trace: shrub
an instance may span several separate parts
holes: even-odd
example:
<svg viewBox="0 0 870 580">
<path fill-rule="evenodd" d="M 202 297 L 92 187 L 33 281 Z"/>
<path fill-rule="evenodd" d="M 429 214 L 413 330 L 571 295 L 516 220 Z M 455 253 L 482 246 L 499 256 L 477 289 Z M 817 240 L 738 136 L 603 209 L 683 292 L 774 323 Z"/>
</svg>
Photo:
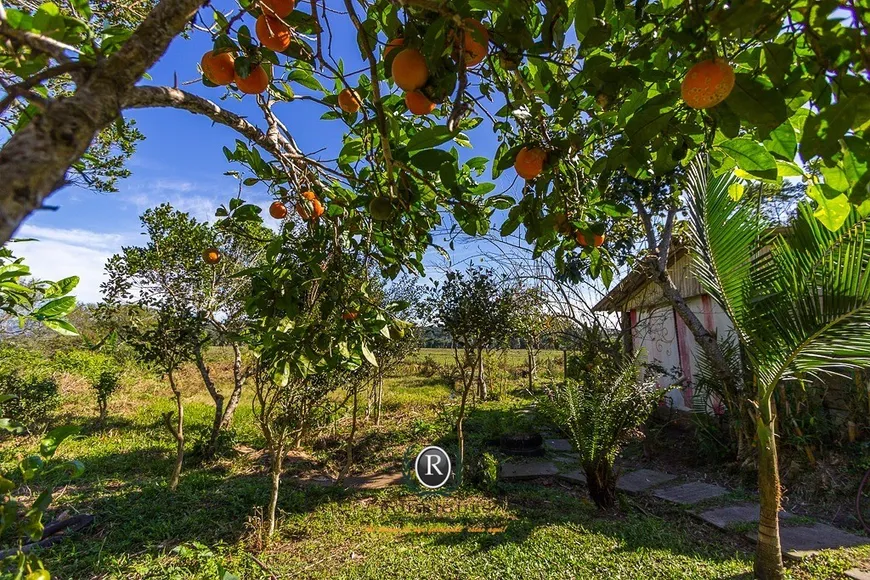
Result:
<svg viewBox="0 0 870 580">
<path fill-rule="evenodd" d="M 99 419 L 101 423 L 105 421 L 107 413 L 107 408 L 108 398 L 120 388 L 120 373 L 114 370 L 105 370 L 100 373 L 97 381 L 92 383 L 92 387 L 96 394 L 99 411 Z"/>
<path fill-rule="evenodd" d="M 57 380 L 48 375 L 35 373 L 27 374 L 17 369 L 4 371 L 0 376 L 0 393 L 14 396 L 14 398 L 6 402 L 4 406 L 6 416 L 18 422 L 28 430 L 44 427 L 52 414 L 60 404 L 60 398 Z"/>
<path fill-rule="evenodd" d="M 99 383 L 101 374 L 105 371 L 113 371 L 117 365 L 112 357 L 100 352 L 85 350 L 69 350 L 56 352 L 53 359 L 53 367 L 59 371 L 79 376 L 83 378 L 93 385 Z"/>
<path fill-rule="evenodd" d="M 613 462 L 624 444 L 638 433 L 638 429 L 649 417 L 664 393 L 653 381 L 644 380 L 636 357 L 627 364 L 606 364 L 581 374 L 582 380 L 567 379 L 564 383 L 554 385 L 549 395 L 540 401 L 539 408 L 568 433 L 580 456 L 581 464 L 586 474 L 590 496 L 600 508 L 609 508 L 615 505 L 616 478 L 613 469 Z"/>
</svg>

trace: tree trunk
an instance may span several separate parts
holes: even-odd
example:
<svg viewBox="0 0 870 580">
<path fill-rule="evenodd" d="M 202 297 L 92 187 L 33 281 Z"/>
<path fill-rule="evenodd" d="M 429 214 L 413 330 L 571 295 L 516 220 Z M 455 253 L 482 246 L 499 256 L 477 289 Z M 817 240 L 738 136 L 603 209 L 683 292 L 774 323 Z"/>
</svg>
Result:
<svg viewBox="0 0 870 580">
<path fill-rule="evenodd" d="M 114 54 L 96 64 L 92 71 L 79 83 L 74 94 L 66 98 L 53 100 L 31 122 L 11 136 L 0 148 L 0 174 L 4 177 L 0 191 L 0 246 L 7 242 L 24 219 L 33 211 L 42 206 L 44 199 L 67 183 L 66 175 L 71 165 L 80 159 L 92 142 L 97 132 L 118 118 L 125 94 L 132 89 L 142 76 L 163 54 L 174 37 L 183 31 L 202 4 L 202 0 L 163 0 L 157 4 L 143 22 Z M 12 28 L 3 23 L 0 28 Z"/>
<path fill-rule="evenodd" d="M 357 428 L 357 420 L 358 394 L 359 388 L 354 386 L 353 399 L 352 424 L 351 430 L 346 443 L 346 461 L 344 466 L 338 477 L 338 481 L 343 481 L 345 477 L 349 474 L 353 461 L 353 448 L 355 436 Z"/>
<path fill-rule="evenodd" d="M 481 402 L 486 400 L 487 396 L 487 386 L 485 374 L 484 369 L 484 361 L 482 355 L 478 359 L 478 368 L 477 385 L 478 389 L 477 393 L 478 397 Z"/>
<path fill-rule="evenodd" d="M 568 377 L 568 361 L 567 350 L 563 350 L 563 379 L 567 379 Z"/>
<path fill-rule="evenodd" d="M 216 388 L 210 376 L 210 371 L 207 365 L 205 364 L 201 347 L 195 349 L 195 362 L 205 386 L 215 405 L 214 416 L 208 445 L 205 451 L 205 458 L 212 458 L 216 452 L 217 440 L 220 432 L 224 414 L 224 397 Z"/>
<path fill-rule="evenodd" d="M 528 387 L 530 391 L 533 390 L 534 384 L 534 380 L 536 369 L 536 358 L 532 347 L 527 345 L 528 365 Z"/>
<path fill-rule="evenodd" d="M 238 344 L 232 344 L 234 355 L 233 373 L 234 379 L 234 387 L 226 404 L 221 421 L 220 429 L 226 429 L 231 426 L 235 411 L 240 401 L 246 377 L 242 367 L 242 361 L 241 350 Z"/>
<path fill-rule="evenodd" d="M 587 479 L 587 487 L 591 498 L 596 505 L 602 509 L 610 509 L 616 504 L 616 478 L 610 463 L 603 459 L 584 465 L 584 469 Z"/>
<path fill-rule="evenodd" d="M 460 473 L 464 468 L 464 441 L 463 422 L 469 393 L 475 381 L 475 368 L 479 368 L 480 361 L 482 358 L 482 351 L 479 351 L 477 355 L 478 360 L 470 368 L 471 375 L 466 379 L 463 372 L 463 393 L 460 407 L 457 419 L 456 427 L 459 449 L 459 464 L 458 469 Z"/>
<path fill-rule="evenodd" d="M 784 578 L 784 570 L 781 549 L 778 518 L 780 507 L 780 484 L 774 426 L 775 414 L 772 396 L 760 397 L 758 417 L 756 421 L 759 455 L 758 459 L 760 507 L 760 516 L 758 532 L 758 539 L 754 569 L 756 577 L 762 580 L 780 580 Z"/>
<path fill-rule="evenodd" d="M 107 401 L 98 400 L 99 412 L 99 424 L 102 425 L 105 423 L 107 416 Z"/>
<path fill-rule="evenodd" d="M 271 446 L 272 460 L 270 471 L 271 480 L 270 491 L 270 499 L 268 509 L 268 537 L 272 537 L 276 529 L 277 509 L 281 476 L 283 467 L 284 453 L 284 440 L 282 435 L 281 442 Z"/>
<path fill-rule="evenodd" d="M 171 420 L 172 416 L 171 412 L 164 414 L 164 420 L 167 428 L 173 436 L 176 441 L 176 458 L 172 473 L 169 482 L 169 488 L 172 492 L 177 488 L 180 478 L 184 456 L 184 437 L 183 424 L 184 412 L 181 392 L 177 387 L 175 383 L 173 373 L 169 372 L 168 377 L 175 399 L 177 420 L 174 427 Z"/>
<path fill-rule="evenodd" d="M 376 381 L 376 388 L 375 413 L 375 425 L 380 427 L 381 419 L 381 415 L 383 391 L 383 376 L 382 371 L 379 370 Z"/>
</svg>

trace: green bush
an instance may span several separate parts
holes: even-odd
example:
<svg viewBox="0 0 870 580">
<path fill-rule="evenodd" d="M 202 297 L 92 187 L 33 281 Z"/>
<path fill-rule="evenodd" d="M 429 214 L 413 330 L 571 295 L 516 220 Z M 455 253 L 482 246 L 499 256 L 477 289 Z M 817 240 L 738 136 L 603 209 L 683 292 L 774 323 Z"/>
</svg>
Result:
<svg viewBox="0 0 870 580">
<path fill-rule="evenodd" d="M 39 353 L 28 349 L 9 347 L 0 348 L 0 393 L 15 396 L 4 404 L 4 415 L 20 423 L 28 430 L 38 429 L 45 426 L 52 413 L 56 410 L 60 403 L 58 384 L 52 375 L 51 362 Z"/>
<path fill-rule="evenodd" d="M 108 398 L 120 388 L 120 373 L 115 370 L 105 370 L 100 373 L 98 380 L 91 385 L 96 393 L 101 422 L 105 421 L 107 414 L 107 408 Z"/>
<path fill-rule="evenodd" d="M 5 416 L 19 422 L 29 431 L 46 425 L 52 413 L 56 410 L 60 403 L 60 398 L 57 381 L 51 376 L 35 374 L 26 374 L 16 369 L 0 373 L 0 393 L 15 396 L 4 404 L 4 412 Z"/>
</svg>

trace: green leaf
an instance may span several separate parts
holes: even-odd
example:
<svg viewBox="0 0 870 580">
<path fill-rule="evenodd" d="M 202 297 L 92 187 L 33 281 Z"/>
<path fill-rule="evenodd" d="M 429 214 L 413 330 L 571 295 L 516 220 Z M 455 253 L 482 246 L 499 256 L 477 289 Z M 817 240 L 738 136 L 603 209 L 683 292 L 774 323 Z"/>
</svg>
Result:
<svg viewBox="0 0 870 580">
<path fill-rule="evenodd" d="M 595 22 L 596 13 L 593 2 L 586 0 L 577 0 L 574 5 L 575 14 L 574 25 L 578 39 L 582 39 Z"/>
<path fill-rule="evenodd" d="M 763 141 L 766 147 L 774 156 L 786 161 L 793 161 L 797 152 L 797 138 L 795 130 L 790 122 L 786 122 L 781 125 L 771 132 L 767 140 Z"/>
<path fill-rule="evenodd" d="M 43 438 L 40 445 L 40 454 L 47 459 L 52 457 L 61 443 L 66 439 L 79 433 L 79 427 L 75 426 L 62 426 L 49 431 Z"/>
<path fill-rule="evenodd" d="M 76 303 L 75 297 L 71 296 L 66 296 L 48 302 L 34 312 L 34 317 L 38 319 L 55 318 L 67 315 L 75 309 Z"/>
<path fill-rule="evenodd" d="M 735 161 L 739 168 L 751 174 L 764 179 L 777 179 L 777 168 L 776 161 L 766 149 L 751 139 L 739 138 L 720 143 L 719 148 Z"/>
<path fill-rule="evenodd" d="M 376 357 L 369 348 L 366 342 L 363 340 L 361 343 L 361 350 L 362 354 L 369 363 L 374 366 L 378 368 L 378 363 Z"/>
<path fill-rule="evenodd" d="M 294 69 L 288 76 L 288 81 L 292 82 L 296 82 L 309 89 L 321 92 L 324 92 L 324 88 L 318 80 L 309 71 L 301 69 Z"/>
<path fill-rule="evenodd" d="M 448 163 L 452 163 L 455 161 L 453 155 L 448 151 L 437 149 L 429 149 L 412 156 L 410 161 L 412 165 L 422 170 L 434 172 L 438 171 L 443 164 Z"/>
<path fill-rule="evenodd" d="M 65 320 L 59 319 L 47 319 L 42 321 L 43 325 L 48 328 L 63 336 L 79 336 L 77 330 L 73 324 Z"/>
<path fill-rule="evenodd" d="M 450 140 L 453 135 L 446 126 L 437 126 L 421 130 L 410 138 L 407 148 L 409 152 L 413 152 L 436 147 Z"/>
<path fill-rule="evenodd" d="M 728 194 L 731 199 L 736 202 L 740 200 L 743 196 L 745 192 L 745 187 L 743 183 L 737 182 L 729 185 L 728 190 Z"/>
<path fill-rule="evenodd" d="M 817 208 L 813 215 L 830 231 L 837 231 L 843 224 L 850 214 L 852 206 L 849 201 L 846 195 L 838 192 L 832 188 L 824 184 L 812 184 L 807 189 L 807 195 L 817 203 Z"/>
<path fill-rule="evenodd" d="M 742 120 L 761 129 L 771 131 L 778 127 L 788 119 L 788 112 L 782 93 L 767 88 L 748 74 L 738 74 L 734 88 L 729 96 L 725 101 L 730 109 Z"/>
</svg>

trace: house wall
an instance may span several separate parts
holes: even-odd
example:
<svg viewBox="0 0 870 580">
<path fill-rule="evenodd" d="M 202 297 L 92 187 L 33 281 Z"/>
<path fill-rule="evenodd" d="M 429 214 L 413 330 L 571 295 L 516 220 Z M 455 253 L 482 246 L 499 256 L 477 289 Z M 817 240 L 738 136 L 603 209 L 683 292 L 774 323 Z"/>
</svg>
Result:
<svg viewBox="0 0 870 580">
<path fill-rule="evenodd" d="M 637 349 L 644 348 L 647 362 L 657 364 L 664 368 L 665 373 L 656 380 L 661 387 L 670 387 L 667 396 L 667 403 L 677 409 L 685 411 L 707 409 L 712 403 L 695 398 L 694 383 L 698 375 L 700 348 L 691 332 L 669 304 L 661 302 L 648 305 L 642 303 L 637 307 L 630 310 L 632 345 Z M 733 326 L 722 308 L 705 293 L 686 298 L 687 304 L 706 328 L 721 337 L 733 332 Z"/>
</svg>

